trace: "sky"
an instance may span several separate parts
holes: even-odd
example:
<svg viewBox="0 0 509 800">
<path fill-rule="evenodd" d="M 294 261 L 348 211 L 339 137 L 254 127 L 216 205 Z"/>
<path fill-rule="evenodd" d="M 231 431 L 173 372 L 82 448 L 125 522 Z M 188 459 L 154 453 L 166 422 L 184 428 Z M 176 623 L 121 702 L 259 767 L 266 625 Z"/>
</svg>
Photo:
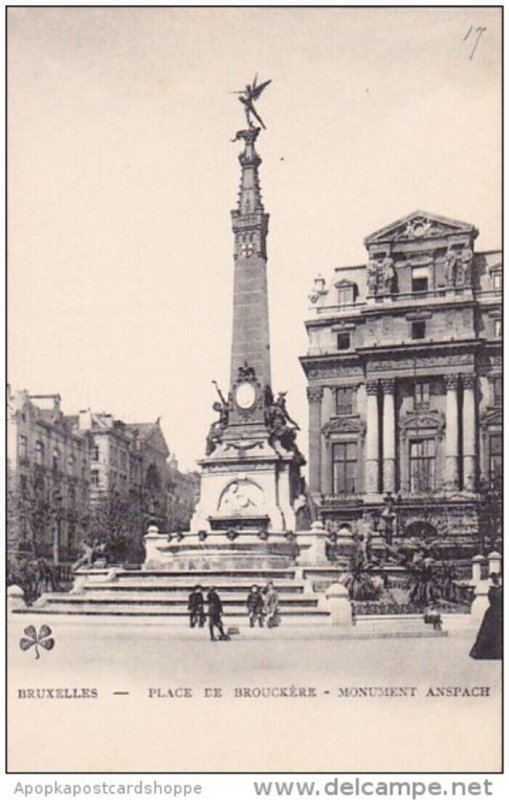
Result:
<svg viewBox="0 0 509 800">
<path fill-rule="evenodd" d="M 239 145 L 229 141 L 244 124 L 242 109 L 233 92 L 259 74 L 259 80 L 273 79 L 257 106 L 267 125 L 256 146 L 263 160 L 260 172 L 265 208 L 269 212 L 268 267 L 273 390 L 287 390 L 290 415 L 301 423 L 300 446 L 307 453 L 306 379 L 297 358 L 307 352 L 304 320 L 312 317 L 308 295 L 318 272 L 330 280 L 335 266 L 365 263 L 364 236 L 417 209 L 473 223 L 480 230 L 477 251 L 501 247 L 501 63 L 500 10 L 495 8 L 272 8 L 8 8 L 8 373 L 11 386 L 34 394 L 60 393 L 66 414 L 89 407 L 132 423 L 159 418 L 169 446 L 182 468 L 191 469 L 204 454 L 206 433 L 215 416 L 213 379 L 228 390 L 232 315 L 233 251 L 230 210 L 235 207 L 240 176 Z"/>
</svg>

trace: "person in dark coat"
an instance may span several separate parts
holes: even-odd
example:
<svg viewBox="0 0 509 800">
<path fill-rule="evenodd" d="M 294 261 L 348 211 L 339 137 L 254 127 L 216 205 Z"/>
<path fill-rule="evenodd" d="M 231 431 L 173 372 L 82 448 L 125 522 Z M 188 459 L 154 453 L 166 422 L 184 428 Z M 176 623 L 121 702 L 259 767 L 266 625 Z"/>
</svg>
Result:
<svg viewBox="0 0 509 800">
<path fill-rule="evenodd" d="M 264 617 L 264 599 L 259 586 L 254 585 L 248 595 L 246 602 L 248 613 L 250 627 L 253 627 L 258 620 L 259 627 L 263 627 Z"/>
<path fill-rule="evenodd" d="M 221 617 L 223 610 L 221 600 L 214 587 L 211 586 L 207 594 L 208 613 L 210 637 L 212 641 L 215 641 L 214 630 L 216 627 L 220 634 L 219 638 L 223 640 L 227 638 L 223 628 Z"/>
<path fill-rule="evenodd" d="M 188 609 L 190 613 L 190 627 L 193 628 L 198 624 L 200 628 L 204 626 L 206 618 L 204 607 L 205 602 L 204 599 L 201 586 L 197 585 L 189 595 L 188 602 Z"/>
<path fill-rule="evenodd" d="M 490 577 L 492 584 L 489 589 L 488 594 L 489 606 L 485 613 L 474 644 L 470 652 L 470 657 L 477 659 L 495 660 L 502 659 L 502 618 L 503 592 L 500 582 L 500 576 L 496 573 L 491 573 Z"/>
</svg>

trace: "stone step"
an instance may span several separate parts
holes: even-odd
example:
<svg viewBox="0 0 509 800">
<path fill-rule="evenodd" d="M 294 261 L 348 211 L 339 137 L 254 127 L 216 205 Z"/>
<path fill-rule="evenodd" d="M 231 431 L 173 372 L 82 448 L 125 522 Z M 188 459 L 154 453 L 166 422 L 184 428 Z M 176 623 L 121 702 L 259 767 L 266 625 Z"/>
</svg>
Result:
<svg viewBox="0 0 509 800">
<path fill-rule="evenodd" d="M 119 604 L 118 606 L 106 603 L 95 605 L 84 602 L 80 604 L 64 603 L 58 605 L 34 606 L 18 610 L 14 613 L 54 616 L 69 615 L 103 617 L 111 616 L 124 618 L 133 617 L 159 617 L 171 622 L 175 622 L 182 626 L 188 624 L 189 614 L 187 610 L 170 609 L 166 610 L 156 606 Z M 303 608 L 301 609 L 281 609 L 281 616 L 285 623 L 307 624 L 323 622 L 328 623 L 329 613 L 315 608 Z M 247 622 L 247 614 L 245 609 L 229 609 L 222 617 L 225 627 L 231 623 Z"/>
<path fill-rule="evenodd" d="M 172 592 L 189 593 L 196 584 L 192 582 L 167 583 L 160 581 L 150 583 L 143 581 L 130 583 L 122 580 L 118 582 L 97 582 L 85 584 L 82 588 L 85 592 L 94 592 L 101 591 L 129 593 L 130 592 Z M 218 593 L 244 593 L 247 597 L 247 593 L 254 584 L 251 582 L 243 583 L 236 580 L 228 584 L 215 583 L 210 582 L 206 585 L 202 584 L 204 595 L 209 585 L 213 585 Z M 296 581 L 290 584 L 285 584 L 274 581 L 274 586 L 279 593 L 303 594 L 305 587 L 304 583 Z"/>
<path fill-rule="evenodd" d="M 294 580 L 296 572 L 295 568 L 286 569 L 282 568 L 265 569 L 261 568 L 244 569 L 238 568 L 224 568 L 226 569 L 188 570 L 167 570 L 145 569 L 133 570 L 117 569 L 116 574 L 118 578 L 127 580 L 140 579 L 147 580 L 152 578 L 159 579 L 176 579 L 193 580 L 198 583 L 201 579 L 209 581 L 217 581 L 220 577 L 245 578 L 249 580 L 257 579 L 265 581 L 279 579 L 287 579 Z M 97 577 L 106 576 L 111 569 L 106 568 L 96 569 L 79 569 L 74 575 L 81 577 Z"/>
<path fill-rule="evenodd" d="M 86 604 L 131 605 L 180 607 L 187 611 L 188 595 L 180 597 L 159 598 L 151 596 L 147 597 L 120 596 L 116 595 L 112 598 L 108 593 L 104 596 L 98 591 L 94 596 L 90 593 L 81 594 L 47 593 L 43 597 L 40 603 L 81 605 Z M 293 608 L 317 608 L 319 598 L 306 596 L 293 598 L 279 597 L 279 603 L 280 609 Z M 237 607 L 245 609 L 246 599 L 244 594 L 243 596 L 222 598 L 222 606 Z"/>
</svg>

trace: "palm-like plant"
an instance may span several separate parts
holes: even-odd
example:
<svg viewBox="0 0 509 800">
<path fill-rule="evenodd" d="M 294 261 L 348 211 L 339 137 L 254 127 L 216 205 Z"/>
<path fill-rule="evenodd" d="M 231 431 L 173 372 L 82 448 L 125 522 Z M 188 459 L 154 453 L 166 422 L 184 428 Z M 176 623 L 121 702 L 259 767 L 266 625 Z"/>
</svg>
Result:
<svg viewBox="0 0 509 800">
<path fill-rule="evenodd" d="M 440 591 L 437 580 L 436 574 L 433 567 L 433 561 L 429 558 L 424 558 L 408 563 L 407 567 L 410 573 L 408 584 L 410 602 L 414 604 L 417 608 L 421 608 L 437 600 L 440 596 Z"/>
<path fill-rule="evenodd" d="M 343 578 L 343 583 L 348 590 L 350 599 L 358 601 L 364 601 L 375 600 L 379 598 L 383 590 L 381 586 L 377 586 L 373 580 L 373 575 L 374 565 L 367 560 L 361 550 L 357 549 L 350 558 L 349 571 Z"/>
</svg>

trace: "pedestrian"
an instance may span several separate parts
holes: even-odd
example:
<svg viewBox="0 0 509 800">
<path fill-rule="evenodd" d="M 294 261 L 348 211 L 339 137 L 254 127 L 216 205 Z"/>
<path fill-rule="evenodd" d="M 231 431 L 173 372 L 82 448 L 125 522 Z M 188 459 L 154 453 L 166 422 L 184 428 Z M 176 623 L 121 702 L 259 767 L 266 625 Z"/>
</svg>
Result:
<svg viewBox="0 0 509 800">
<path fill-rule="evenodd" d="M 197 624 L 200 628 L 204 626 L 206 618 L 204 607 L 205 603 L 204 597 L 202 592 L 202 588 L 200 585 L 196 585 L 189 595 L 188 600 L 188 608 L 190 615 L 190 627 L 194 628 Z"/>
<path fill-rule="evenodd" d="M 281 620 L 279 612 L 279 599 L 278 594 L 274 587 L 273 582 L 269 581 L 266 585 L 264 592 L 264 611 L 266 624 L 268 628 L 276 627 L 280 624 Z"/>
<path fill-rule="evenodd" d="M 264 598 L 258 585 L 253 585 L 248 595 L 246 603 L 248 612 L 249 624 L 252 629 L 257 621 L 260 627 L 263 627 L 264 619 Z"/>
<path fill-rule="evenodd" d="M 500 576 L 496 573 L 491 573 L 489 577 L 492 583 L 488 592 L 488 596 L 489 606 L 485 613 L 474 644 L 469 654 L 473 659 L 492 660 L 497 660 L 502 659 L 502 632 L 503 628 L 502 623 L 503 591 L 500 582 Z"/>
<path fill-rule="evenodd" d="M 210 637 L 212 641 L 215 641 L 214 630 L 216 627 L 219 632 L 219 638 L 226 641 L 227 637 L 223 628 L 221 616 L 223 612 L 223 609 L 220 597 L 214 587 L 211 586 L 207 594 L 208 613 Z"/>
</svg>

